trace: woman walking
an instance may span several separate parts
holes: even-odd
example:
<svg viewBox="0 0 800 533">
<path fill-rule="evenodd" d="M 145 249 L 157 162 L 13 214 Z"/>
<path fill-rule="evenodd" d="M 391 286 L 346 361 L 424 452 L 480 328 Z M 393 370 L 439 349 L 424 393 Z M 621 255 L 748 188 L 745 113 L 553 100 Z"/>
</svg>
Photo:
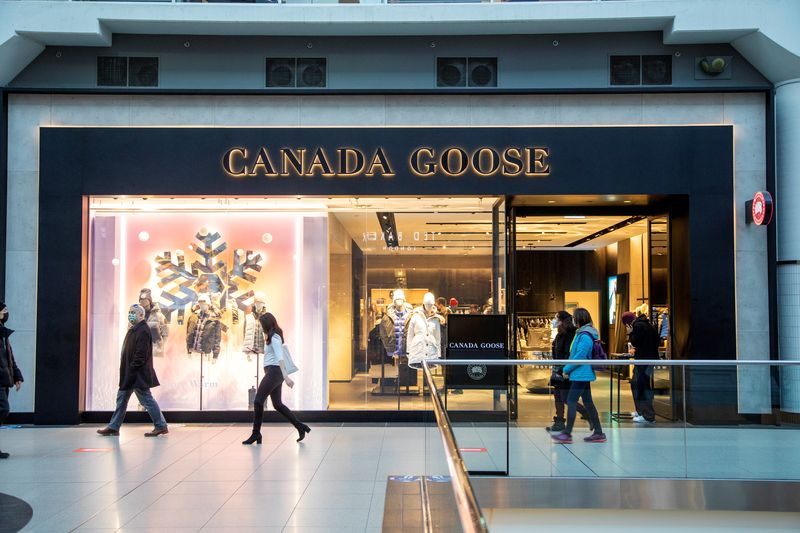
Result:
<svg viewBox="0 0 800 533">
<path fill-rule="evenodd" d="M 284 361 L 283 354 L 284 339 L 282 330 L 279 326 L 275 317 L 270 313 L 266 313 L 259 318 L 266 342 L 264 357 L 264 375 L 258 387 L 254 401 L 254 411 L 253 428 L 251 436 L 241 444 L 248 445 L 255 443 L 262 444 L 261 429 L 265 402 L 267 397 L 269 396 L 275 409 L 289 421 L 297 430 L 299 434 L 297 442 L 301 442 L 312 429 L 298 420 L 289 408 L 284 405 L 281 400 L 282 385 L 285 379 L 282 367 Z"/>
<path fill-rule="evenodd" d="M 554 388 L 555 416 L 552 425 L 545 429 L 550 432 L 561 432 L 566 428 L 565 407 L 570 386 L 570 381 L 564 377 L 563 366 L 553 366 L 550 384 Z M 571 315 L 566 310 L 560 310 L 556 315 L 552 323 L 557 330 L 557 334 L 552 344 L 551 351 L 553 359 L 569 359 L 571 345 L 575 336 L 576 329 Z M 581 416 L 588 419 L 588 413 L 582 404 L 578 403 L 576 407 Z"/>
<path fill-rule="evenodd" d="M 569 376 L 570 388 L 567 397 L 567 419 L 566 428 L 560 433 L 552 435 L 554 441 L 564 444 L 573 443 L 571 435 L 575 420 L 578 401 L 581 398 L 588 413 L 590 425 L 593 429 L 593 433 L 589 436 L 584 438 L 584 442 L 606 442 L 606 437 L 602 430 L 597 411 L 592 399 L 590 386 L 591 382 L 596 380 L 595 372 L 590 365 L 566 365 L 563 370 L 564 374 Z M 599 335 L 597 331 L 592 325 L 592 320 L 588 311 L 583 308 L 576 308 L 573 317 L 578 328 L 571 346 L 569 360 L 591 360 L 595 341 L 599 341 Z"/>
</svg>

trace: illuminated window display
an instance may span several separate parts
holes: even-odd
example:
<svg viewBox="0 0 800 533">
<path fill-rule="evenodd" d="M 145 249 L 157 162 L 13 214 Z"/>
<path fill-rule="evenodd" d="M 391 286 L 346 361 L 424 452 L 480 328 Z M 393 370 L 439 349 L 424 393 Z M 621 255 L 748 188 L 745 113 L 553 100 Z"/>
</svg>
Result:
<svg viewBox="0 0 800 533">
<path fill-rule="evenodd" d="M 262 350 L 254 341 L 254 318 L 265 305 L 278 317 L 304 372 L 296 387 L 287 394 L 286 404 L 298 409 L 322 409 L 327 401 L 324 358 L 324 321 L 315 315 L 326 312 L 316 299 L 326 288 L 326 279 L 316 276 L 312 266 L 326 263 L 326 218 L 319 213 L 231 212 L 207 210 L 203 212 L 174 212 L 170 209 L 156 210 L 138 205 L 139 211 L 118 204 L 106 209 L 103 200 L 94 200 L 90 218 L 90 302 L 87 410 L 111 410 L 117 384 L 118 352 L 126 327 L 122 310 L 147 295 L 152 305 L 148 318 L 154 337 L 155 368 L 162 385 L 155 391 L 163 408 L 177 410 L 248 410 L 249 392 L 260 379 Z"/>
<path fill-rule="evenodd" d="M 498 312 L 492 304 L 493 291 L 502 290 L 502 277 L 493 283 L 493 256 L 499 247 L 491 217 L 495 199 L 466 198 L 372 199 L 104 198 L 90 198 L 86 410 L 95 411 L 113 410 L 117 386 L 120 343 L 128 326 L 123 312 L 137 300 L 146 308 L 154 345 L 154 365 L 162 386 L 153 391 L 164 410 L 248 410 L 263 369 L 263 335 L 257 317 L 268 311 L 276 315 L 287 335 L 287 340 L 300 370 L 295 388 L 284 391 L 286 405 L 295 410 L 354 409 L 421 409 L 424 403 L 418 359 L 444 354 L 447 313 Z"/>
</svg>

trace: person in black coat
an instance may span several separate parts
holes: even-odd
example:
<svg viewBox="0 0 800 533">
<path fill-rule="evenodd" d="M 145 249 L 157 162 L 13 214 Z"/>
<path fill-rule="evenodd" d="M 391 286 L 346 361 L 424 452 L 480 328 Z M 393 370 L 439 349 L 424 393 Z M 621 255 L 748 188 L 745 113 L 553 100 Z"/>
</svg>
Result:
<svg viewBox="0 0 800 533">
<path fill-rule="evenodd" d="M 18 367 L 14 358 L 9 338 L 13 331 L 5 326 L 9 316 L 9 312 L 6 304 L 0 301 L 0 425 L 4 424 L 10 410 L 8 395 L 10 388 L 15 387 L 18 392 L 24 380 L 21 372 Z M 10 454 L 0 451 L 0 459 L 8 458 Z"/>
<path fill-rule="evenodd" d="M 645 315 L 637 317 L 632 312 L 627 312 L 622 315 L 621 319 L 626 328 L 630 342 L 633 347 L 634 360 L 655 360 L 659 359 L 658 349 L 660 340 L 658 332 Z M 633 421 L 639 423 L 655 423 L 655 415 L 653 404 L 654 393 L 652 385 L 653 366 L 647 365 L 635 365 L 631 382 L 632 394 L 637 413 L 633 416 Z"/>
<path fill-rule="evenodd" d="M 576 332 L 576 328 L 573 322 L 572 317 L 567 311 L 561 309 L 553 320 L 553 326 L 557 328 L 557 334 L 551 346 L 553 359 L 568 359 L 570 354 L 570 348 Z M 553 418 L 554 424 L 546 428 L 547 431 L 558 432 L 565 430 L 565 419 L 564 414 L 567 395 L 570 387 L 570 383 L 563 373 L 563 366 L 553 366 L 550 384 L 553 388 L 556 415 Z M 587 411 L 583 405 L 578 402 L 577 410 L 583 418 L 587 418 Z"/>
<path fill-rule="evenodd" d="M 108 426 L 97 431 L 101 436 L 117 436 L 125 416 L 130 396 L 135 393 L 139 401 L 149 414 L 155 426 L 152 431 L 145 433 L 145 437 L 154 437 L 168 433 L 168 426 L 160 409 L 150 390 L 160 385 L 153 367 L 152 340 L 150 329 L 145 320 L 146 312 L 142 306 L 135 304 L 130 307 L 128 314 L 129 328 L 124 340 L 121 354 L 119 388 L 116 401 L 116 409 Z"/>
</svg>

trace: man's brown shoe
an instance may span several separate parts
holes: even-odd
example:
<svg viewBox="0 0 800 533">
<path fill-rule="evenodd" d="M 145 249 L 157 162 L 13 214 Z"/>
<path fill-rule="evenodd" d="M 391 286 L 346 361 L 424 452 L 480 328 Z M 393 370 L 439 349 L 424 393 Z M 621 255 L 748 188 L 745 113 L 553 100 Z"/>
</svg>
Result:
<svg viewBox="0 0 800 533">
<path fill-rule="evenodd" d="M 98 434 L 102 436 L 119 436 L 119 431 L 108 427 L 96 430 Z"/>
<path fill-rule="evenodd" d="M 144 434 L 145 437 L 156 437 L 160 435 L 167 434 L 169 431 L 167 427 L 163 427 L 165 428 L 155 428 L 151 431 Z"/>
</svg>

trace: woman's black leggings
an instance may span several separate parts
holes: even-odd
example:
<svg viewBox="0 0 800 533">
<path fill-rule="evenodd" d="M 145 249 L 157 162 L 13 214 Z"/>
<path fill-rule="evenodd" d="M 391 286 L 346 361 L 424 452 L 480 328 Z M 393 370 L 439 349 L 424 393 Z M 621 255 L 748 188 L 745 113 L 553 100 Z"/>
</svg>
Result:
<svg viewBox="0 0 800 533">
<path fill-rule="evenodd" d="M 593 426 L 595 434 L 602 434 L 602 430 L 598 414 L 592 398 L 591 391 L 590 382 L 571 381 L 570 387 L 567 397 L 567 419 L 565 433 L 571 434 L 575 422 L 578 400 L 582 399 L 590 421 Z"/>
<path fill-rule="evenodd" d="M 265 373 L 258 387 L 254 401 L 254 409 L 253 432 L 260 432 L 261 428 L 266 398 L 269 396 L 272 402 L 274 409 L 287 419 L 291 424 L 297 428 L 301 424 L 289 408 L 282 403 L 281 396 L 282 387 L 284 379 L 281 370 L 279 366 L 268 366 L 264 368 Z"/>
</svg>

